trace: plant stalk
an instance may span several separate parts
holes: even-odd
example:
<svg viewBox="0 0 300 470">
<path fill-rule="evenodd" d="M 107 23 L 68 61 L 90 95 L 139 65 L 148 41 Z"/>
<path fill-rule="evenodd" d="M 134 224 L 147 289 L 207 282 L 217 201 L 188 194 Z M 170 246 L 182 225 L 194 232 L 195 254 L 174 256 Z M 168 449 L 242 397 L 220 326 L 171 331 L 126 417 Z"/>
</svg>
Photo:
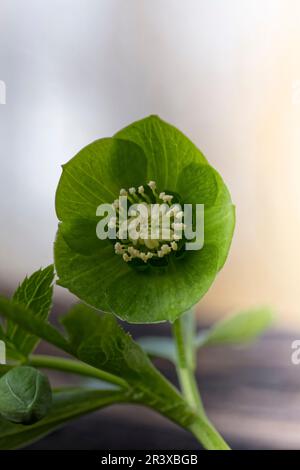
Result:
<svg viewBox="0 0 300 470">
<path fill-rule="evenodd" d="M 214 427 L 207 418 L 200 418 L 196 419 L 193 424 L 188 427 L 188 429 L 196 438 L 203 446 L 207 450 L 230 450 L 230 448 L 223 438 Z"/>
<path fill-rule="evenodd" d="M 187 402 L 196 413 L 196 419 L 188 428 L 189 430 L 207 450 L 228 450 L 230 449 L 222 437 L 210 422 L 206 415 L 196 381 L 194 371 L 196 363 L 196 355 L 194 343 L 195 329 L 193 325 L 193 319 L 189 318 L 194 312 L 190 311 L 176 320 L 173 325 L 173 333 L 176 346 L 177 358 L 177 371 L 180 384 L 183 394 Z"/>
<path fill-rule="evenodd" d="M 38 355 L 34 354 L 29 357 L 28 365 L 42 368 L 58 370 L 66 372 L 94 378 L 116 385 L 124 389 L 129 387 L 128 383 L 124 380 L 114 375 L 98 369 L 88 365 L 82 362 L 60 357 L 43 355 Z"/>
<path fill-rule="evenodd" d="M 194 338 L 194 333 L 190 327 L 191 324 L 188 316 L 194 315 L 192 311 L 185 314 L 174 322 L 173 327 L 173 333 L 176 345 L 177 359 L 177 372 L 182 392 L 188 404 L 198 412 L 204 412 L 202 401 L 199 393 L 197 384 L 194 373 L 195 361 Z"/>
</svg>

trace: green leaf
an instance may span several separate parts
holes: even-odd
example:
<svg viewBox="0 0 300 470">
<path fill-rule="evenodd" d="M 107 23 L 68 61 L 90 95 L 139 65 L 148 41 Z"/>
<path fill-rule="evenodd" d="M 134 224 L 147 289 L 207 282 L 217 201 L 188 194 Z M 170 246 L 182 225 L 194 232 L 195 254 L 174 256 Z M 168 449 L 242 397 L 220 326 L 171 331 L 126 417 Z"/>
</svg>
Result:
<svg viewBox="0 0 300 470">
<path fill-rule="evenodd" d="M 0 296 L 0 315 L 3 315 L 7 319 L 15 323 L 20 328 L 28 333 L 46 341 L 51 344 L 69 353 L 72 353 L 71 348 L 68 342 L 58 330 L 48 323 L 48 322 L 37 317 L 27 308 L 13 300 Z"/>
<path fill-rule="evenodd" d="M 273 322 L 274 316 L 271 310 L 267 308 L 257 308 L 251 310 L 242 312 L 236 315 L 230 317 L 217 323 L 209 329 L 201 332 L 195 337 L 195 347 L 198 348 L 213 345 L 239 344 L 248 343 L 254 340 L 268 329 Z M 163 358 L 176 364 L 176 354 L 175 345 L 173 339 L 168 337 L 142 337 L 138 342 L 145 352 L 151 357 Z"/>
<path fill-rule="evenodd" d="M 208 448 L 212 445 L 213 435 L 207 419 L 192 410 L 175 388 L 166 380 L 154 366 L 138 344 L 133 341 L 129 335 L 125 333 L 111 314 L 101 314 L 95 310 L 85 305 L 79 305 L 75 307 L 64 317 L 63 322 L 69 336 L 67 340 L 52 327 L 29 314 L 24 318 L 24 308 L 0 296 L 0 309 L 5 316 L 19 323 L 21 327 L 34 334 L 40 330 L 40 337 L 70 353 L 82 361 L 105 372 L 115 374 L 129 382 L 130 388 L 126 389 L 126 401 L 131 403 L 142 404 L 155 410 L 181 426 L 192 430 L 194 424 L 201 427 L 202 437 Z M 26 439 L 32 440 L 50 431 L 70 417 L 64 415 L 49 426 L 39 429 L 37 434 L 25 435 Z M 0 442 L 0 447 L 7 448 L 15 447 L 25 442 L 24 440 L 9 441 L 9 437 L 5 435 L 4 441 Z M 73 400 L 69 405 L 73 411 Z M 6 432 L 8 424 L 6 423 L 4 430 Z M 34 426 L 41 426 L 42 421 Z M 72 416 L 77 416 L 73 412 Z M 48 420 L 49 416 L 44 419 Z"/>
<path fill-rule="evenodd" d="M 247 343 L 254 340 L 266 330 L 271 324 L 274 317 L 272 311 L 268 308 L 258 308 L 247 311 L 244 311 L 234 316 L 224 319 L 217 323 L 210 329 L 205 332 L 199 334 L 196 340 L 196 346 L 199 347 L 223 344 L 232 344 Z"/>
<path fill-rule="evenodd" d="M 194 415 L 177 391 L 160 373 L 153 365 L 139 345 L 133 341 L 129 334 L 125 333 L 118 324 L 114 316 L 110 314 L 102 314 L 83 304 L 78 304 L 61 320 L 68 332 L 71 345 L 75 355 L 80 360 L 100 369 L 123 378 L 132 386 L 135 394 L 135 400 L 140 403 L 151 407 L 173 420 L 182 425 L 194 419 Z"/>
<path fill-rule="evenodd" d="M 96 390 L 66 389 L 53 392 L 53 404 L 50 412 L 45 418 L 33 425 L 29 426 L 25 426 L 11 423 L 3 419 L 0 419 L 0 450 L 6 450 L 13 449 L 25 446 L 39 439 L 69 421 L 82 415 L 115 403 L 120 403 L 126 401 L 126 396 L 123 392 L 111 390 Z"/>
<path fill-rule="evenodd" d="M 5 374 L 10 370 L 11 370 L 13 366 L 9 365 L 0 364 L 0 377 L 1 377 Z"/>
<path fill-rule="evenodd" d="M 23 329 L 28 332 L 37 336 L 60 349 L 76 357 L 76 353 L 68 340 L 55 328 L 50 324 L 37 318 L 28 310 L 22 306 L 17 304 L 13 301 L 0 296 L 0 315 L 2 314 L 6 319 L 11 319 Z M 103 380 L 108 381 L 108 383 L 110 378 L 108 374 L 104 373 L 102 375 Z M 98 378 L 101 374 L 97 374 Z"/>
<path fill-rule="evenodd" d="M 32 367 L 24 366 L 20 366 L 12 369 L 0 378 L 0 415 L 7 420 L 15 423 L 19 423 L 28 425 L 37 422 L 47 415 L 52 403 L 52 394 L 50 384 L 48 379 L 43 373 Z"/>
<path fill-rule="evenodd" d="M 132 386 L 136 393 L 135 398 L 136 402 L 142 403 L 154 408 L 166 416 L 182 425 L 193 419 L 194 415 L 190 410 L 175 388 L 160 374 L 138 344 L 133 341 L 129 335 L 125 333 L 111 314 L 103 314 L 83 304 L 77 305 L 64 317 L 62 321 L 69 335 L 68 340 L 53 327 L 49 323 L 43 322 L 25 310 L 28 315 L 24 315 L 24 307 L 0 296 L 0 311 L 5 317 L 13 320 L 28 332 L 39 335 L 43 339 L 76 357 L 80 360 L 92 366 L 125 379 Z"/>
<path fill-rule="evenodd" d="M 43 269 L 37 271 L 29 277 L 26 277 L 22 283 L 19 286 L 13 296 L 13 300 L 27 308 L 39 319 L 44 320 L 48 317 L 52 303 L 54 272 L 53 264 Z M 7 325 L 6 338 L 15 346 L 16 350 L 24 356 L 28 356 L 35 348 L 39 341 L 38 337 L 28 334 L 21 328 L 12 321 L 8 321 Z"/>
</svg>

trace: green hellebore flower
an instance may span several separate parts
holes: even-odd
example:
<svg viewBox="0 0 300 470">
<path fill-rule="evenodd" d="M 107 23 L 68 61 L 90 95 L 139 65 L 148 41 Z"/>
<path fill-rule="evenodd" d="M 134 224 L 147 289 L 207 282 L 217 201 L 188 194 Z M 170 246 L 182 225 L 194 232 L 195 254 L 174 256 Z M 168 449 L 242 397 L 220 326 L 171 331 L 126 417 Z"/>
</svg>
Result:
<svg viewBox="0 0 300 470">
<path fill-rule="evenodd" d="M 52 394 L 48 378 L 43 374 L 34 368 L 26 366 L 20 366 L 12 369 L 0 378 L 0 415 L 9 421 L 16 423 L 30 425 L 42 419 L 48 412 L 52 403 Z"/>
<path fill-rule="evenodd" d="M 56 194 L 56 212 L 60 222 L 55 245 L 55 263 L 60 285 L 67 288 L 81 299 L 99 310 L 113 313 L 123 320 L 134 323 L 152 323 L 175 319 L 200 300 L 210 287 L 226 259 L 234 230 L 235 214 L 230 195 L 221 177 L 208 163 L 203 155 L 190 140 L 179 131 L 156 116 L 151 116 L 134 123 L 117 133 L 114 137 L 97 140 L 83 149 L 63 167 L 63 171 Z M 171 240 L 148 241 L 141 236 L 137 243 L 132 239 L 124 240 L 119 229 L 117 240 L 100 240 L 95 233 L 99 217 L 95 216 L 99 204 L 111 204 L 118 208 L 117 198 L 121 195 L 127 198 L 130 207 L 133 203 L 142 203 L 147 206 L 151 203 L 164 202 L 170 207 L 172 203 L 189 204 L 204 204 L 204 246 L 199 251 L 185 251 L 184 240 L 177 241 L 174 232 Z M 177 214 L 172 214 L 174 223 Z"/>
</svg>

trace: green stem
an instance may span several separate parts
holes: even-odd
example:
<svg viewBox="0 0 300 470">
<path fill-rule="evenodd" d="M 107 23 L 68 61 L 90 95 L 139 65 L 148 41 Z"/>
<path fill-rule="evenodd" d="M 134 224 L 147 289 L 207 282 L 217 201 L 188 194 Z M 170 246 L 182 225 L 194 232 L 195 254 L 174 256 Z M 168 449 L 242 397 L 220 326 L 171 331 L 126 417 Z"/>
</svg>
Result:
<svg viewBox="0 0 300 470">
<path fill-rule="evenodd" d="M 78 374 L 83 376 L 92 377 L 118 386 L 122 388 L 128 388 L 128 383 L 124 380 L 114 375 L 88 365 L 82 362 L 64 358 L 52 356 L 42 355 L 30 355 L 28 363 L 32 366 L 39 367 L 49 369 L 53 369 L 62 371 L 70 373 Z"/>
<path fill-rule="evenodd" d="M 189 312 L 178 319 L 173 323 L 173 333 L 175 341 L 177 354 L 177 370 L 180 383 L 183 394 L 187 402 L 196 412 L 196 419 L 188 428 L 190 431 L 207 450 L 229 450 L 229 447 L 222 437 L 210 422 L 206 415 L 202 402 L 195 377 L 194 373 L 194 369 L 196 361 L 195 359 L 194 338 L 195 332 L 191 322 L 188 316 L 193 315 L 193 312 Z"/>
<path fill-rule="evenodd" d="M 199 417 L 199 419 L 196 419 L 193 424 L 188 427 L 189 431 L 193 434 L 206 450 L 230 450 L 230 448 L 222 437 L 210 422 L 207 418 L 203 418 Z"/>
<path fill-rule="evenodd" d="M 204 412 L 202 401 L 198 389 L 193 370 L 194 366 L 194 345 L 193 338 L 187 336 L 190 336 L 190 332 L 186 336 L 185 324 L 187 322 L 186 315 L 192 315 L 194 312 L 190 312 L 177 319 L 173 325 L 173 333 L 176 345 L 177 357 L 177 370 L 181 388 L 184 396 L 191 407 L 198 411 Z"/>
</svg>

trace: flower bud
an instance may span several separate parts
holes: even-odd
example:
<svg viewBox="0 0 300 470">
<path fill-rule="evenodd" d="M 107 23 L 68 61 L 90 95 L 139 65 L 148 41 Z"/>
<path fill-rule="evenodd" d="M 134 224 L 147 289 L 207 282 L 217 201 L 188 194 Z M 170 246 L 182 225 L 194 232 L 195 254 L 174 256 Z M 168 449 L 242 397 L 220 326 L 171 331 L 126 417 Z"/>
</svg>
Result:
<svg viewBox="0 0 300 470">
<path fill-rule="evenodd" d="M 12 369 L 0 378 L 0 412 L 1 416 L 11 422 L 23 424 L 32 424 L 42 419 L 48 412 L 52 403 L 52 397 L 51 388 L 47 377 L 36 369 L 28 366 L 21 366 Z"/>
</svg>

